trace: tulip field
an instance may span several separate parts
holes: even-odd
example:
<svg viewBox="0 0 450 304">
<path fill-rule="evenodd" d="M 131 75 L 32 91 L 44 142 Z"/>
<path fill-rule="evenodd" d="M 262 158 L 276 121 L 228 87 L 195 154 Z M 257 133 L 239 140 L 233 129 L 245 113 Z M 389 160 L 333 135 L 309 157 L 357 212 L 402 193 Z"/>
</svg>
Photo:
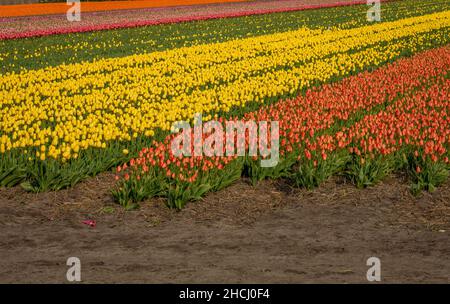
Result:
<svg viewBox="0 0 450 304">
<path fill-rule="evenodd" d="M 406 175 L 412 193 L 431 191 L 447 180 L 450 167 L 450 2 L 446 0 L 411 0 L 382 2 L 381 22 L 366 20 L 366 2 L 328 2 L 311 6 L 294 6 L 298 1 L 289 1 L 280 10 L 273 1 L 270 7 L 251 8 L 253 2 L 234 4 L 241 9 L 228 9 L 230 3 L 216 4 L 208 11 L 180 17 L 159 10 L 157 21 L 148 19 L 142 10 L 126 11 L 124 15 L 86 12 L 81 25 L 68 25 L 56 15 L 0 18 L 0 187 L 20 187 L 33 192 L 54 191 L 71 187 L 83 180 L 104 172 L 114 171 L 115 186 L 110 190 L 115 201 L 129 209 L 152 197 L 164 197 L 169 207 L 181 209 L 187 202 L 198 200 L 208 193 L 218 191 L 245 176 L 255 185 L 265 179 L 286 179 L 291 186 L 311 189 L 319 186 L 333 175 L 342 175 L 358 188 L 370 187 L 393 173 Z M 260 163 L 266 156 L 209 155 L 205 156 L 176 156 L 171 149 L 173 124 L 180 120 L 193 124 L 196 113 L 201 113 L 204 122 L 215 120 L 219 122 L 277 121 L 279 125 L 279 160 L 274 167 L 262 167 Z M 36 27 L 31 28 L 20 18 L 34 18 Z M 248 149 L 251 140 L 248 133 L 244 145 Z"/>
</svg>

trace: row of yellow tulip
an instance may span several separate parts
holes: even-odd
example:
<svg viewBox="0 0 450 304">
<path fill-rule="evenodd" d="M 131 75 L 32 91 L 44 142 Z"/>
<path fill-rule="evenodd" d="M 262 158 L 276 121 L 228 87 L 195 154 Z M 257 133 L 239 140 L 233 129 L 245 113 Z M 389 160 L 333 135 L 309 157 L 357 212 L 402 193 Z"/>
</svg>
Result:
<svg viewBox="0 0 450 304">
<path fill-rule="evenodd" d="M 73 63 L 84 61 L 92 61 L 96 59 L 131 55 L 137 53 L 148 53 L 185 46 L 227 41 L 232 39 L 270 34 L 298 29 L 301 25 L 316 28 L 336 28 L 345 29 L 362 26 L 368 23 L 364 15 L 367 10 L 366 5 L 356 5 L 318 10 L 310 10 L 284 13 L 280 14 L 266 14 L 243 18 L 230 18 L 218 19 L 201 22 L 192 22 L 158 26 L 147 26 L 128 29 L 95 32 L 91 33 L 61 35 L 45 37 L 35 39 L 0 40 L 0 73 L 53 66 L 68 62 Z M 387 22 L 409 17 L 428 14 L 449 9 L 450 5 L 447 0 L 404 0 L 400 1 L 383 3 L 382 14 L 382 22 Z M 25 28 L 35 32 L 39 27 L 60 29 L 68 26 L 64 18 L 44 18 L 30 24 L 29 20 L 16 20 L 9 22 L 2 22 L 3 26 L 0 30 L 0 36 L 10 34 L 27 35 Z M 124 20 L 123 16 L 108 16 L 109 18 Z M 98 22 L 101 17 L 96 18 L 89 18 L 89 22 Z M 140 14 L 148 20 L 148 13 L 131 12 Z M 216 12 L 216 7 L 211 9 Z"/>
<path fill-rule="evenodd" d="M 450 12 L 443 12 L 347 30 L 312 30 L 306 29 L 214 44 L 189 47 L 148 54 L 101 60 L 90 63 L 65 65 L 38 70 L 0 75 L 0 113 L 2 120 L 0 131 L 0 153 L 15 148 L 39 147 L 41 160 L 47 157 L 68 159 L 77 156 L 80 149 L 91 147 L 105 147 L 109 140 L 129 140 L 140 135 L 152 136 L 157 128 L 168 130 L 172 122 L 182 119 L 190 119 L 196 112 L 209 113 L 228 111 L 234 106 L 243 106 L 249 102 L 287 94 L 319 82 L 346 75 L 364 67 L 377 65 L 396 57 L 406 49 L 412 52 L 425 43 L 445 43 L 448 38 L 448 28 L 450 24 Z"/>
</svg>

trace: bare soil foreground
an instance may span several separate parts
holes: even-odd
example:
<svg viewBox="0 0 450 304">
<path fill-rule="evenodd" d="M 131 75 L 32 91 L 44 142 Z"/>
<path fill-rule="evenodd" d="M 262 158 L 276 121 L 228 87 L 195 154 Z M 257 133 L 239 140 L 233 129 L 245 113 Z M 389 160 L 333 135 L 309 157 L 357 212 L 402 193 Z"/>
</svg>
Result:
<svg viewBox="0 0 450 304">
<path fill-rule="evenodd" d="M 205 200 L 189 204 L 182 212 L 167 209 L 161 200 L 146 202 L 139 210 L 126 212 L 112 201 L 109 191 L 113 183 L 110 175 L 104 174 L 69 189 L 55 193 L 30 194 L 18 188 L 0 190 L 0 282 L 66 282 L 67 258 L 73 256 L 81 258 L 82 282 L 213 283 L 243 283 L 366 282 L 367 259 L 372 256 L 380 258 L 382 282 L 450 282 L 450 182 L 431 194 L 426 193 L 416 198 L 409 194 L 407 184 L 401 177 L 392 177 L 372 188 L 360 190 L 338 178 L 313 191 L 293 189 L 283 181 L 264 182 L 255 188 L 243 180 L 223 191 L 208 195 Z M 98 222 L 95 228 L 81 222 L 90 218 Z"/>
</svg>

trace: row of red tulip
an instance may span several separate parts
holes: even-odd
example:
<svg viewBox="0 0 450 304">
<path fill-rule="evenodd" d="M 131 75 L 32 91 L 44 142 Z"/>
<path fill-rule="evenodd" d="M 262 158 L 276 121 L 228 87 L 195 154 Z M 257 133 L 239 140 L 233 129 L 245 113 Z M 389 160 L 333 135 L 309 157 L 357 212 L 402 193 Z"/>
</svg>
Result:
<svg viewBox="0 0 450 304">
<path fill-rule="evenodd" d="M 415 92 L 411 96 L 407 96 L 390 105 L 383 111 L 370 115 L 365 116 L 362 120 L 348 128 L 344 128 L 331 138 L 323 135 L 317 138 L 318 145 L 324 147 L 324 151 L 331 152 L 333 147 L 340 148 L 348 147 L 352 153 L 369 155 L 376 154 L 388 155 L 397 151 L 405 145 L 410 145 L 422 150 L 420 156 L 424 158 L 428 157 L 435 162 L 442 158 L 444 162 L 448 162 L 447 149 L 450 139 L 450 116 L 448 116 L 450 108 L 450 80 L 441 76 L 436 83 Z M 418 149 L 414 153 L 419 156 Z"/>
<path fill-rule="evenodd" d="M 349 77 L 338 83 L 324 85 L 318 88 L 309 90 L 303 95 L 291 100 L 286 100 L 245 115 L 244 120 L 261 120 L 270 121 L 275 120 L 280 122 L 281 154 L 290 152 L 296 149 L 306 147 L 305 154 L 310 149 L 323 148 L 325 151 L 330 144 L 309 142 L 318 131 L 329 129 L 337 121 L 346 121 L 355 113 L 362 111 L 368 112 L 375 106 L 390 103 L 397 98 L 414 89 L 422 87 L 430 81 L 444 76 L 450 65 L 450 47 L 444 47 L 416 55 L 411 58 L 401 59 L 391 64 L 371 72 L 364 72 L 356 76 Z M 337 145 L 342 148 L 345 143 L 338 141 Z"/>
<path fill-rule="evenodd" d="M 411 58 L 405 58 L 376 70 L 349 77 L 339 82 L 308 90 L 305 94 L 294 99 L 281 101 L 245 115 L 243 121 L 279 121 L 280 155 L 281 161 L 278 166 L 285 166 L 289 170 L 297 165 L 312 164 L 312 174 L 320 173 L 316 169 L 320 162 L 339 162 L 335 155 L 341 152 L 361 158 L 361 153 L 385 155 L 390 154 L 408 145 L 415 145 L 415 150 L 424 151 L 422 155 L 448 162 L 449 126 L 449 87 L 448 74 L 450 63 L 450 46 L 415 55 Z M 127 205 L 130 200 L 136 200 L 135 192 L 144 192 L 145 184 L 157 176 L 169 179 L 166 190 L 162 189 L 160 195 L 181 183 L 184 190 L 208 183 L 210 179 L 220 177 L 220 170 L 233 169 L 226 173 L 236 179 L 236 172 L 240 173 L 257 160 L 255 157 L 247 158 L 242 163 L 237 156 L 212 156 L 208 157 L 196 156 L 177 157 L 172 154 L 171 144 L 175 135 L 171 135 L 161 142 L 142 151 L 137 159 L 117 168 L 119 183 L 118 189 L 115 193 L 120 202 Z M 274 175 L 275 168 L 270 169 L 254 168 L 251 174 L 259 174 L 258 179 Z M 247 146 L 252 143 L 247 136 L 246 141 Z M 224 119 L 220 118 L 219 122 L 224 124 Z M 142 194 L 141 200 L 147 196 Z M 327 172 L 326 176 L 334 172 Z"/>
<path fill-rule="evenodd" d="M 0 40 L 15 39 L 63 34 L 108 30 L 165 24 L 196 21 L 201 21 L 213 19 L 242 17 L 246 16 L 305 10 L 362 4 L 366 4 L 366 1 L 356 0 L 352 1 L 331 3 L 312 5 L 303 5 L 295 7 L 290 7 L 263 9 L 250 9 L 237 12 L 211 13 L 198 15 L 194 14 L 186 17 L 161 17 L 157 19 L 147 19 L 124 22 L 110 22 L 110 18 L 104 23 L 95 23 L 87 25 L 77 25 L 76 23 L 66 22 L 62 25 L 58 22 L 56 28 L 32 29 L 34 30 L 15 32 L 17 31 L 7 31 L 6 26 L 4 31 L 0 31 Z M 30 22 L 33 22 L 33 18 L 38 21 L 42 21 L 43 18 L 55 18 L 52 16 L 36 16 L 31 18 Z M 10 22 L 8 18 L 0 19 L 1 23 L 6 23 Z M 96 16 L 92 16 L 91 20 L 95 21 Z M 96 13 L 86 13 L 87 16 Z M 118 14 L 111 14 L 118 16 Z M 259 4 L 257 1 L 255 4 Z M 214 9 L 217 11 L 217 7 Z"/>
</svg>

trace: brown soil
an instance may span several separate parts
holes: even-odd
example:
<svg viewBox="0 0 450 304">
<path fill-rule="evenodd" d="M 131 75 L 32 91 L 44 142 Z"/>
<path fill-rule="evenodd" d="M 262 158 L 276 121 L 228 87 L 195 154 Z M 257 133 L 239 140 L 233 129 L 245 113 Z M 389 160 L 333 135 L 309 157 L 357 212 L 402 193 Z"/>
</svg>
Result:
<svg viewBox="0 0 450 304">
<path fill-rule="evenodd" d="M 67 258 L 73 256 L 80 257 L 83 282 L 214 283 L 249 283 L 366 282 L 366 260 L 372 256 L 380 257 L 382 281 L 387 283 L 398 282 L 450 282 L 450 181 L 431 194 L 426 193 L 416 198 L 410 195 L 405 181 L 398 177 L 393 177 L 372 188 L 359 190 L 337 177 L 314 191 L 293 189 L 283 181 L 264 182 L 254 188 L 244 179 L 223 191 L 210 194 L 202 201 L 191 203 L 181 212 L 168 209 L 162 200 L 154 200 L 144 203 L 139 210 L 127 212 L 115 204 L 109 193 L 113 183 L 111 175 L 105 174 L 79 184 L 72 189 L 51 193 L 31 194 L 17 188 L 0 190 L 0 283 L 13 282 L 66 282 Z M 95 219 L 98 225 L 93 228 L 81 223 L 86 219 Z"/>
</svg>

